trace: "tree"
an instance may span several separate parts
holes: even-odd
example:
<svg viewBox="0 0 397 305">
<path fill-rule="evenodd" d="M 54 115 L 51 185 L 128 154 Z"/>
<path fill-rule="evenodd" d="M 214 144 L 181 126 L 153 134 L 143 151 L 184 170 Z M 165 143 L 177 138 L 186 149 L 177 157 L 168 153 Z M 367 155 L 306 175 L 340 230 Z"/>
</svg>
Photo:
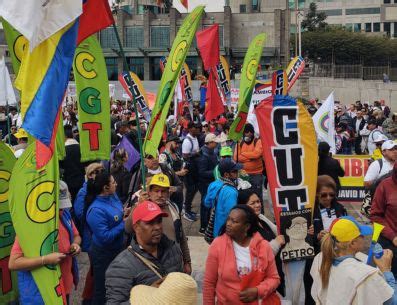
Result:
<svg viewBox="0 0 397 305">
<path fill-rule="evenodd" d="M 317 7 L 316 3 L 312 2 L 309 7 L 309 11 L 306 16 L 306 18 L 302 21 L 301 25 L 303 30 L 307 29 L 305 30 L 312 32 L 318 30 L 323 30 L 326 28 L 327 24 L 325 21 L 327 17 L 327 15 L 323 12 L 317 12 Z"/>
</svg>

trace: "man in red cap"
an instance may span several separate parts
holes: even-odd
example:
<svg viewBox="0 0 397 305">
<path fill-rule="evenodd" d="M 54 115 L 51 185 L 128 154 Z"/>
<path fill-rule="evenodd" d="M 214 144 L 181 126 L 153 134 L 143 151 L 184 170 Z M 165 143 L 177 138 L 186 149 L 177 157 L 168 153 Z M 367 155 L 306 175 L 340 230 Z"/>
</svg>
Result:
<svg viewBox="0 0 397 305">
<path fill-rule="evenodd" d="M 106 297 L 108 305 L 119 304 L 129 304 L 129 300 L 131 288 L 137 285 L 155 285 L 166 276 L 169 272 L 183 272 L 183 264 L 181 251 L 178 245 L 173 241 L 169 240 L 165 234 L 163 234 L 162 221 L 162 217 L 168 217 L 168 214 L 162 211 L 158 205 L 150 201 L 144 201 L 135 208 L 132 213 L 132 224 L 135 234 L 129 247 L 118 255 L 110 265 L 107 270 L 106 275 Z"/>
</svg>

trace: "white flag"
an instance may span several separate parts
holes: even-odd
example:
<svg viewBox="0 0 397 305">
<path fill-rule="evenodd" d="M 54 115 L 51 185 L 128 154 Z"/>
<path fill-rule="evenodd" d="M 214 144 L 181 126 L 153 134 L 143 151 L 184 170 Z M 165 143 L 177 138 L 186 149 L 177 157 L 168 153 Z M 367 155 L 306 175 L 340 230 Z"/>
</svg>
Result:
<svg viewBox="0 0 397 305">
<path fill-rule="evenodd" d="M 0 60 L 0 106 L 5 106 L 6 104 L 11 105 L 16 105 L 16 100 L 10 77 L 8 70 L 6 66 L 4 57 L 1 57 Z"/>
<path fill-rule="evenodd" d="M 271 96 L 272 94 L 272 87 L 271 85 L 269 86 L 265 84 L 260 85 L 256 84 L 254 87 L 250 105 L 247 117 L 247 122 L 252 124 L 253 125 L 256 136 L 259 136 L 259 128 L 256 115 L 254 110 L 257 105 L 265 99 Z"/>
<path fill-rule="evenodd" d="M 80 0 L 23 0 L 0 0 L 0 15 L 18 31 L 30 42 L 30 50 L 32 50 L 39 44 L 76 19 L 82 12 L 82 1 Z"/>
<path fill-rule="evenodd" d="M 318 142 L 327 142 L 330 146 L 330 151 L 335 155 L 335 130 L 334 107 L 334 93 L 332 92 L 325 101 L 322 105 L 317 111 L 312 118 L 315 128 Z"/>
</svg>

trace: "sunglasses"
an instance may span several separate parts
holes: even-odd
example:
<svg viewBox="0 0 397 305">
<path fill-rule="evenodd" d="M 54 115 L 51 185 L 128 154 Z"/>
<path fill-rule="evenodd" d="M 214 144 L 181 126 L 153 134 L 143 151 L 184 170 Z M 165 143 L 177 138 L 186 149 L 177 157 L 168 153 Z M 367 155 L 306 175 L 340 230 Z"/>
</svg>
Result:
<svg viewBox="0 0 397 305">
<path fill-rule="evenodd" d="M 319 197 L 323 199 L 328 197 L 333 198 L 335 198 L 335 193 L 320 193 Z"/>
</svg>

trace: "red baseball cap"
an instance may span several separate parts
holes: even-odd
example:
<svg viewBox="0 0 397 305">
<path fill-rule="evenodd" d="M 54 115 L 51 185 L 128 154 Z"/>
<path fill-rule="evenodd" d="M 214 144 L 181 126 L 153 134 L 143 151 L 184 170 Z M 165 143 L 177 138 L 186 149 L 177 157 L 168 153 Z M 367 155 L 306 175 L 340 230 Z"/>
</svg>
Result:
<svg viewBox="0 0 397 305">
<path fill-rule="evenodd" d="M 157 217 L 160 216 L 164 217 L 168 217 L 168 214 L 162 211 L 160 207 L 155 203 L 150 201 L 145 201 L 137 205 L 137 207 L 133 210 L 132 215 L 132 223 L 134 224 L 141 220 L 147 222 L 151 221 Z"/>
</svg>

